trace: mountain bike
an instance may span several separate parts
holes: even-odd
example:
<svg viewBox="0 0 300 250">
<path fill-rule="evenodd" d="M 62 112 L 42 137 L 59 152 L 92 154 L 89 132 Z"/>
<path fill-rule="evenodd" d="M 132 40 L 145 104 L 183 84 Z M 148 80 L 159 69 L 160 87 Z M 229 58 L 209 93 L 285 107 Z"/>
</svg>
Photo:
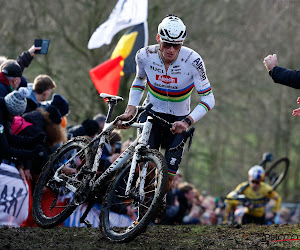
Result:
<svg viewBox="0 0 300 250">
<path fill-rule="evenodd" d="M 275 190 L 278 186 L 283 180 L 287 173 L 289 166 L 290 161 L 289 161 L 288 157 L 283 157 L 277 160 L 269 166 L 268 167 L 267 163 L 272 162 L 274 157 L 271 153 L 267 152 L 263 154 L 262 160 L 258 165 L 262 166 L 265 170 L 265 175 L 264 182 L 268 183 Z"/>
<path fill-rule="evenodd" d="M 238 203 L 236 204 L 227 204 L 226 210 L 229 211 L 228 216 L 228 218 L 225 218 L 225 222 L 230 225 L 238 224 L 242 225 L 242 219 L 244 214 L 249 212 L 249 209 L 253 209 L 261 207 L 265 207 L 269 201 L 269 198 L 265 197 L 256 199 L 252 199 L 248 198 L 243 194 L 239 194 L 232 198 L 226 198 L 226 200 L 230 200 L 235 201 Z"/>
<path fill-rule="evenodd" d="M 147 226 L 154 218 L 161 204 L 166 191 L 167 177 L 167 166 L 164 156 L 157 150 L 148 148 L 147 146 L 153 122 L 158 122 L 166 126 L 171 127 L 170 123 L 153 113 L 151 103 L 144 107 L 139 106 L 135 115 L 130 121 L 122 122 L 122 126 L 138 128 L 137 137 L 121 155 L 101 174 L 97 173 L 102 152 L 105 142 L 108 142 L 112 131 L 117 127 L 118 117 L 110 121 L 114 106 L 124 98 L 103 93 L 99 95 L 108 103 L 107 119 L 103 131 L 90 141 L 82 137 L 75 137 L 64 144 L 53 154 L 41 173 L 37 183 L 33 197 L 33 218 L 38 225 L 43 228 L 52 228 L 60 224 L 71 215 L 75 208 L 87 201 L 88 205 L 80 220 L 81 223 L 85 223 L 89 228 L 90 224 L 86 219 L 87 214 L 95 203 L 102 203 L 100 215 L 100 227 L 103 234 L 108 240 L 119 242 L 128 242 L 132 240 L 145 230 Z M 183 140 L 177 147 L 169 150 L 177 150 L 183 147 L 190 137 L 190 143 L 195 128 L 191 127 L 188 131 L 183 133 Z M 136 219 L 129 223 L 119 219 L 127 217 L 118 215 L 127 213 L 127 209 L 136 213 Z M 147 121 L 142 123 L 137 122 L 140 116 L 147 114 Z"/>
</svg>

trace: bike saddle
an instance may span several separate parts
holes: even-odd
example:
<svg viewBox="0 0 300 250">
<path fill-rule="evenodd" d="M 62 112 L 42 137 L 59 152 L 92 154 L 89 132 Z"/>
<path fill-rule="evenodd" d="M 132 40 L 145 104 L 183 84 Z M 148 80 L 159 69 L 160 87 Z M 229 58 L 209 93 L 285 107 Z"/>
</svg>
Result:
<svg viewBox="0 0 300 250">
<path fill-rule="evenodd" d="M 118 103 L 119 101 L 123 101 L 124 99 L 122 97 L 118 96 L 114 96 L 109 94 L 103 93 L 101 93 L 100 96 L 101 98 L 105 99 L 109 102 L 113 102 Z"/>
</svg>

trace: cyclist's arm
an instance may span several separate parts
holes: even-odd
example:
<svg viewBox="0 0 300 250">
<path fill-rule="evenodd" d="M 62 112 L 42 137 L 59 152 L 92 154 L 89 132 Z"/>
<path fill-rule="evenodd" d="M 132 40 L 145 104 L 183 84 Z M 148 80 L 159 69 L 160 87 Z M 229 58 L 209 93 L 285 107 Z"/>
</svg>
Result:
<svg viewBox="0 0 300 250">
<path fill-rule="evenodd" d="M 146 85 L 146 73 L 144 67 L 145 62 L 144 62 L 141 50 L 139 50 L 136 55 L 136 58 L 135 58 L 137 66 L 136 76 L 132 84 L 130 89 L 128 105 L 134 106 L 138 106 L 142 98 Z"/>
<path fill-rule="evenodd" d="M 196 55 L 200 57 L 194 60 L 190 68 L 192 71 L 194 81 L 194 85 L 197 92 L 200 98 L 200 102 L 189 115 L 194 120 L 192 121 L 196 122 L 202 118 L 206 113 L 214 107 L 215 103 L 215 99 L 211 88 L 210 83 L 207 77 L 204 63 L 202 59 L 199 55 Z M 194 62 L 197 61 L 197 63 Z"/>
<path fill-rule="evenodd" d="M 136 111 L 136 106 L 138 106 L 141 100 L 146 86 L 146 82 L 145 77 L 146 79 L 146 73 L 143 66 L 144 65 L 141 58 L 141 50 L 139 50 L 136 55 L 135 61 L 136 59 L 137 67 L 136 76 L 131 86 L 129 94 L 129 98 L 127 106 L 125 112 L 119 118 L 119 120 L 130 120 L 134 115 Z M 124 127 L 121 127 L 121 124 L 119 121 L 118 128 L 120 129 Z"/>
<path fill-rule="evenodd" d="M 276 191 L 273 190 L 269 191 L 268 196 L 268 197 L 275 200 L 275 205 L 274 203 L 273 211 L 274 213 L 278 212 L 278 211 L 280 208 L 282 198 L 281 197 Z"/>
<path fill-rule="evenodd" d="M 232 210 L 235 210 L 236 206 L 240 203 L 236 200 L 234 200 L 234 198 L 237 194 L 236 190 L 235 190 L 231 192 L 227 195 L 225 200 L 224 201 L 226 205 L 226 208 L 224 218 L 224 222 L 226 223 L 228 219 L 229 215 Z"/>
</svg>

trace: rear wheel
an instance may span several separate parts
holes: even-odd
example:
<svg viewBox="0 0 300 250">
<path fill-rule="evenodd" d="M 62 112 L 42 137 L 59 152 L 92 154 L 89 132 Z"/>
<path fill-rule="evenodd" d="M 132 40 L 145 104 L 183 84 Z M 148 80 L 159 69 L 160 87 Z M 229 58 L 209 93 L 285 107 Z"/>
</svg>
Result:
<svg viewBox="0 0 300 250">
<path fill-rule="evenodd" d="M 286 175 L 289 167 L 289 160 L 287 157 L 283 157 L 285 158 L 282 158 L 273 163 L 270 167 L 266 172 L 264 181 L 273 187 L 273 189 L 276 189 L 277 187 L 282 181 Z"/>
<path fill-rule="evenodd" d="M 147 226 L 154 217 L 163 199 L 166 190 L 167 174 L 167 167 L 165 159 L 159 151 L 147 149 L 143 157 L 139 161 L 135 171 L 135 175 L 131 184 L 129 193 L 125 195 L 125 191 L 128 179 L 131 162 L 129 162 L 126 166 L 116 177 L 110 188 L 109 188 L 104 201 L 100 216 L 101 229 L 105 237 L 112 241 L 121 242 L 128 242 L 132 240 L 145 230 Z M 131 219 L 126 215 L 131 213 Z"/>
<path fill-rule="evenodd" d="M 86 192 L 87 184 L 92 175 L 91 171 L 89 171 L 93 163 L 93 152 L 91 148 L 85 148 L 89 141 L 83 137 L 76 137 L 59 148 L 52 156 L 43 169 L 38 180 L 33 197 L 32 211 L 34 220 L 40 227 L 47 228 L 51 228 L 57 226 L 70 216 L 75 209 L 79 204 L 83 203 L 87 196 L 88 192 Z M 67 162 L 65 167 L 58 171 L 58 168 Z M 55 180 L 55 175 L 57 175 Z"/>
</svg>

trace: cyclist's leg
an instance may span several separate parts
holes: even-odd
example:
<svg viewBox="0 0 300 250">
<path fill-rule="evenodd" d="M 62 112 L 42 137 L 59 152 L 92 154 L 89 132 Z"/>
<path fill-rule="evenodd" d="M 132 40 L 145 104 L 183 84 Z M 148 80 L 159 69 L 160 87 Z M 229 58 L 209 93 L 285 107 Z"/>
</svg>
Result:
<svg viewBox="0 0 300 250">
<path fill-rule="evenodd" d="M 165 131 L 166 135 L 165 146 L 166 149 L 165 156 L 168 166 L 168 179 L 167 192 L 171 189 L 173 180 L 177 172 L 182 159 L 184 148 L 179 149 L 178 151 L 172 152 L 168 149 L 175 147 L 181 143 L 183 139 L 183 138 L 182 134 L 172 134 L 171 131 Z"/>
</svg>

